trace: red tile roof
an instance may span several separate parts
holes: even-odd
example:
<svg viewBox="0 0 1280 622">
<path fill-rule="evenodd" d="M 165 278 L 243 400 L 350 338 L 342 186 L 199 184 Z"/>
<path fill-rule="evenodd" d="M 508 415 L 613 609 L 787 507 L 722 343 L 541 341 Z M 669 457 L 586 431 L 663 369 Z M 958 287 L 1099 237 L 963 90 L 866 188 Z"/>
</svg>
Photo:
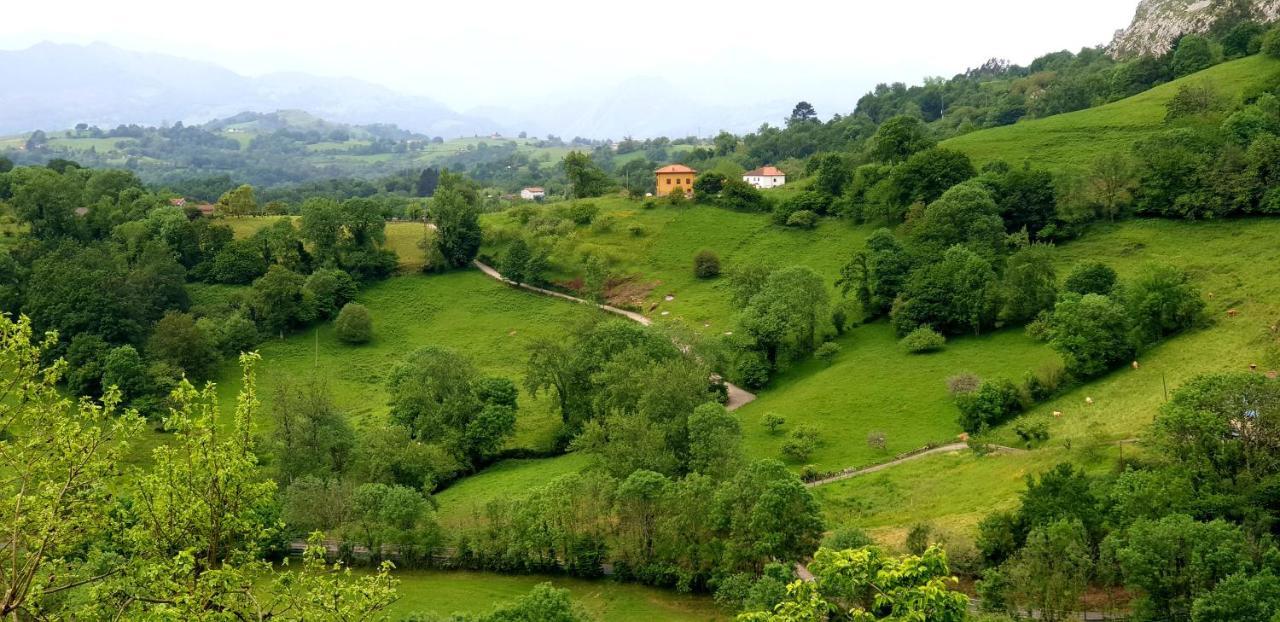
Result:
<svg viewBox="0 0 1280 622">
<path fill-rule="evenodd" d="M 785 177 L 785 173 L 779 169 L 773 166 L 764 166 L 744 173 L 744 176 L 749 177 L 769 177 L 780 176 Z"/>
<path fill-rule="evenodd" d="M 658 169 L 654 172 L 657 174 L 678 173 L 696 173 L 696 170 L 684 165 L 676 164 L 672 164 Z"/>
</svg>

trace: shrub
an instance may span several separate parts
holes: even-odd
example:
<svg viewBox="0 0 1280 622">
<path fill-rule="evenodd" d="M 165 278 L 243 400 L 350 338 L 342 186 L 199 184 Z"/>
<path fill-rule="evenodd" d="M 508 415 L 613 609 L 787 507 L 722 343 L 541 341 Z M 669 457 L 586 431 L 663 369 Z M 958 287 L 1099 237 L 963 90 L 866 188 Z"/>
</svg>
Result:
<svg viewBox="0 0 1280 622">
<path fill-rule="evenodd" d="M 1092 294 L 1109 295 L 1114 290 L 1117 280 L 1117 274 L 1112 268 L 1099 262 L 1080 264 L 1074 268 L 1067 278 L 1064 284 L 1064 290 L 1082 295 Z"/>
<path fill-rule="evenodd" d="M 974 392 L 961 394 L 956 397 L 956 403 L 960 411 L 959 424 L 969 434 L 980 433 L 983 429 L 996 426 L 1022 411 L 1023 406 L 1021 390 L 1011 381 L 1006 379 L 985 382 Z"/>
<path fill-rule="evenodd" d="M 761 425 L 771 434 L 777 434 L 785 423 L 785 419 L 780 415 L 771 411 L 763 414 L 761 418 Z"/>
<path fill-rule="evenodd" d="M 1261 50 L 1265 55 L 1275 58 L 1280 58 L 1280 28 L 1271 28 L 1263 37 Z"/>
<path fill-rule="evenodd" d="M 367 343 L 372 337 L 372 318 L 366 307 L 357 303 L 348 303 L 341 309 L 335 322 L 335 332 L 339 340 L 348 344 L 360 344 Z"/>
<path fill-rule="evenodd" d="M 1063 297 L 1057 304 L 1048 324 L 1049 345 L 1062 356 L 1067 371 L 1078 378 L 1088 378 L 1102 374 L 1122 362 L 1131 360 L 1134 350 L 1130 337 L 1131 318 L 1123 307 L 1107 296 L 1092 294 L 1082 296 L 1072 294 Z"/>
<path fill-rule="evenodd" d="M 808 425 L 801 425 L 794 428 L 783 443 L 781 449 L 784 456 L 794 461 L 801 462 L 806 461 L 809 457 L 821 444 L 820 434 L 814 426 Z"/>
<path fill-rule="evenodd" d="M 704 249 L 698 252 L 694 258 L 694 273 L 697 278 L 704 279 L 714 278 L 720 275 L 721 269 L 719 257 L 711 250 Z"/>
<path fill-rule="evenodd" d="M 838 344 L 833 342 L 825 342 L 815 350 L 814 357 L 821 361 L 829 363 L 840 353 L 842 347 Z"/>
<path fill-rule="evenodd" d="M 634 223 L 628 226 L 628 231 L 632 237 L 642 237 L 646 235 L 647 231 L 643 225 L 636 223 Z"/>
<path fill-rule="evenodd" d="M 933 538 L 933 527 L 927 523 L 917 523 L 910 528 L 906 537 L 905 546 L 912 555 L 922 555 L 929 547 Z"/>
<path fill-rule="evenodd" d="M 977 390 L 981 384 L 981 379 L 975 374 L 968 372 L 963 372 L 949 377 L 946 381 L 949 394 L 953 397 L 973 392 Z"/>
<path fill-rule="evenodd" d="M 642 204 L 642 209 L 650 210 L 656 208 L 656 202 L 652 199 L 646 199 Z"/>
<path fill-rule="evenodd" d="M 817 213 L 807 210 L 801 210 L 790 214 L 785 222 L 786 226 L 791 227 L 805 228 L 807 229 L 815 227 L 817 223 Z"/>
<path fill-rule="evenodd" d="M 921 326 L 904 337 L 900 342 L 905 351 L 911 354 L 918 354 L 939 351 L 945 346 L 946 338 L 941 334 L 926 326 Z"/>
<path fill-rule="evenodd" d="M 598 207 L 594 203 L 586 202 L 571 204 L 565 211 L 565 216 L 578 225 L 589 225 L 595 218 L 599 211 Z"/>
<path fill-rule="evenodd" d="M 753 354 L 742 357 L 738 362 L 736 375 L 740 383 L 747 388 L 754 389 L 762 388 L 768 384 L 770 377 L 770 368 L 763 356 Z"/>
<path fill-rule="evenodd" d="M 834 550 L 841 550 L 860 549 L 875 543 L 864 531 L 855 527 L 845 527 L 837 530 L 824 538 L 822 543 L 822 547 Z"/>
<path fill-rule="evenodd" d="M 596 234 L 606 234 L 612 232 L 613 228 L 616 223 L 616 218 L 611 214 L 605 214 L 595 218 L 591 225 L 592 232 Z"/>
<path fill-rule="evenodd" d="M 1161 266 L 1146 271 L 1127 288 L 1124 294 L 1126 305 L 1133 322 L 1135 343 L 1141 346 L 1152 344 L 1165 337 L 1189 328 L 1199 320 L 1205 305 L 1199 294 L 1184 272 L 1167 266 Z"/>
<path fill-rule="evenodd" d="M 1034 444 L 1048 440 L 1049 436 L 1048 425 L 1046 421 L 1036 421 L 1034 422 L 1020 422 L 1014 426 L 1014 432 L 1023 442 L 1029 448 Z"/>
</svg>

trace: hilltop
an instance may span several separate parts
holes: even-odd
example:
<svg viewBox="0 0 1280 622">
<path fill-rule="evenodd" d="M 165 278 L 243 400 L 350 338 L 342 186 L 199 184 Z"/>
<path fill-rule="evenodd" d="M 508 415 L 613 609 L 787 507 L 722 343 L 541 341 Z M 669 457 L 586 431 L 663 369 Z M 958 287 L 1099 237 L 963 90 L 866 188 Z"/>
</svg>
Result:
<svg viewBox="0 0 1280 622">
<path fill-rule="evenodd" d="M 1245 0 L 1239 3 L 1228 0 L 1142 0 L 1138 6 L 1135 16 L 1130 26 L 1118 32 L 1110 46 L 1110 52 L 1118 57 L 1130 57 L 1140 55 L 1161 55 L 1170 51 L 1179 37 L 1189 34 L 1206 34 L 1223 19 L 1243 17 L 1261 22 L 1270 22 L 1280 17 L 1280 0 Z"/>
</svg>

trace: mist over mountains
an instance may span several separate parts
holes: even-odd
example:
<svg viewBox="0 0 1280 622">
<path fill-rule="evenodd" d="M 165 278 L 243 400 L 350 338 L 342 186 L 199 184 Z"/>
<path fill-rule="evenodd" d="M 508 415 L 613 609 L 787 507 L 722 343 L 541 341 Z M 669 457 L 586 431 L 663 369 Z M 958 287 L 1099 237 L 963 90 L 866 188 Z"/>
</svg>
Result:
<svg viewBox="0 0 1280 622">
<path fill-rule="evenodd" d="M 405 94 L 360 79 L 324 77 L 294 72 L 248 77 L 214 64 L 165 54 L 131 51 L 101 43 L 82 45 L 45 43 L 21 50 L 0 53 L 0 135 L 36 130 L 61 130 L 82 122 L 106 128 L 122 124 L 201 123 L 247 111 L 303 110 L 330 121 L 354 124 L 390 123 L 412 131 L 449 138 L 490 133 L 573 136 L 596 138 L 708 135 L 723 129 L 736 132 L 752 131 L 762 123 L 781 121 L 794 101 L 740 106 L 704 106 L 658 78 L 635 79 L 580 95 L 535 100 L 520 109 L 489 107 L 460 112 L 430 98 Z"/>
</svg>

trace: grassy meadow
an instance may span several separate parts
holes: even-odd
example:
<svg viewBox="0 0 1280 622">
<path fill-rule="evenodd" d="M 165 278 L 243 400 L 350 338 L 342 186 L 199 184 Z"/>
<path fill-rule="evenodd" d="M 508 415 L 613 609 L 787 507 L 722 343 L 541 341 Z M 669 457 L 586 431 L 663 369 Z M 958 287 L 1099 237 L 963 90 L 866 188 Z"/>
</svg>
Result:
<svg viewBox="0 0 1280 622">
<path fill-rule="evenodd" d="M 717 608 L 709 597 L 690 595 L 632 584 L 530 575 L 516 576 L 464 571 L 398 571 L 394 574 L 400 580 L 399 599 L 388 611 L 394 619 L 418 612 L 428 612 L 440 615 L 455 613 L 481 613 L 492 609 L 495 604 L 509 601 L 524 595 L 539 583 L 550 582 L 556 587 L 570 590 L 571 598 L 597 619 L 613 622 L 646 622 L 658 620 L 673 622 L 712 622 L 731 619 L 729 615 Z"/>
<path fill-rule="evenodd" d="M 258 367 L 259 393 L 265 409 L 270 407 L 273 389 L 282 383 L 301 382 L 314 376 L 326 380 L 338 408 L 348 413 L 356 424 L 386 415 L 388 398 L 384 382 L 391 369 L 415 349 L 427 345 L 444 346 L 468 354 L 483 372 L 508 377 L 520 384 L 528 345 L 535 337 L 566 333 L 583 309 L 564 306 L 555 301 L 529 295 L 498 284 L 474 270 L 434 276 L 399 276 L 363 289 L 356 300 L 370 308 L 374 323 L 374 341 L 360 346 L 345 345 L 336 339 L 330 322 L 304 332 L 292 334 L 285 339 L 268 339 L 259 348 L 262 359 Z M 522 393 L 516 437 L 510 442 L 513 446 L 543 448 L 548 443 L 557 423 L 550 399 L 537 399 Z M 240 386 L 239 366 L 225 361 L 218 381 L 223 410 L 230 413 Z"/>
<path fill-rule="evenodd" d="M 693 275 L 693 256 L 707 248 L 719 256 L 724 273 L 746 263 L 763 263 L 781 267 L 806 264 L 824 276 L 833 286 L 839 269 L 875 228 L 827 218 L 813 230 L 789 229 L 772 224 L 767 214 L 733 212 L 712 206 L 688 204 L 673 207 L 662 201 L 647 209 L 643 201 L 614 197 L 586 200 L 601 208 L 594 225 L 580 226 L 558 242 L 550 258 L 549 278 L 564 285 L 582 277 L 585 258 L 590 254 L 605 258 L 614 277 L 628 279 L 622 299 L 657 321 L 678 321 L 695 330 L 715 335 L 731 329 L 734 311 L 730 304 L 727 279 L 701 280 Z M 508 212 L 485 215 L 486 244 L 481 252 L 500 260 L 505 246 L 522 227 Z M 543 206 L 543 210 L 553 210 L 565 204 Z"/>
<path fill-rule="evenodd" d="M 1017 165 L 1025 161 L 1054 170 L 1086 168 L 1098 155 L 1110 152 L 1127 151 L 1136 141 L 1165 129 L 1165 105 L 1183 85 L 1207 84 L 1228 101 L 1238 99 L 1241 94 L 1274 87 L 1280 79 L 1280 60 L 1258 55 L 1221 64 L 1120 101 L 1097 107 L 970 133 L 943 142 L 942 146 L 967 153 L 978 167 L 993 160 L 1001 160 Z"/>
</svg>

